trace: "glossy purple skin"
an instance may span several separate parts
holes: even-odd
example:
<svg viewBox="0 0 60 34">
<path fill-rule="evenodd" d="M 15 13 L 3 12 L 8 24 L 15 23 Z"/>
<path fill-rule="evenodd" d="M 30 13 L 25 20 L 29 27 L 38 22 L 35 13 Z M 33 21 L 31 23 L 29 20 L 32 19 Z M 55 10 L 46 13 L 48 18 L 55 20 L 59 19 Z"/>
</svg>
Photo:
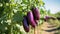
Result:
<svg viewBox="0 0 60 34">
<path fill-rule="evenodd" d="M 28 32 L 29 32 L 29 25 L 26 17 L 24 17 L 23 22 L 23 26 L 25 31 Z"/>
<path fill-rule="evenodd" d="M 38 8 L 32 8 L 32 12 L 34 16 L 34 19 L 39 20 L 40 18 L 40 14 Z"/>
<path fill-rule="evenodd" d="M 31 11 L 27 13 L 28 22 L 32 25 L 32 27 L 36 28 L 35 27 L 36 25 L 34 19 L 32 12 Z"/>
</svg>

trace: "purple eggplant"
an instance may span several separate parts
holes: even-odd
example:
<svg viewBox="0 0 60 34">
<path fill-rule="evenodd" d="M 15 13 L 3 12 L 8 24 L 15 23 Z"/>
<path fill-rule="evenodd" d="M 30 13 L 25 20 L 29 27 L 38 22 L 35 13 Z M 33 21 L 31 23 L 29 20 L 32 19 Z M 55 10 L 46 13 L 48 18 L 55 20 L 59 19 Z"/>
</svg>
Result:
<svg viewBox="0 0 60 34">
<path fill-rule="evenodd" d="M 46 19 L 49 19 L 51 17 L 49 16 L 45 16 Z"/>
<path fill-rule="evenodd" d="M 50 20 L 50 16 L 45 16 L 44 19 L 46 22 L 49 18 Z"/>
<path fill-rule="evenodd" d="M 23 23 L 24 30 L 27 32 L 29 32 L 29 24 L 26 16 L 24 16 Z"/>
<path fill-rule="evenodd" d="M 40 19 L 40 15 L 39 11 L 37 7 L 34 7 L 31 9 L 34 16 L 34 19 L 39 20 Z"/>
<path fill-rule="evenodd" d="M 30 10 L 27 14 L 28 21 L 32 26 L 33 27 L 35 28 L 36 24 L 34 20 L 34 19 L 33 15 L 31 11 Z"/>
</svg>

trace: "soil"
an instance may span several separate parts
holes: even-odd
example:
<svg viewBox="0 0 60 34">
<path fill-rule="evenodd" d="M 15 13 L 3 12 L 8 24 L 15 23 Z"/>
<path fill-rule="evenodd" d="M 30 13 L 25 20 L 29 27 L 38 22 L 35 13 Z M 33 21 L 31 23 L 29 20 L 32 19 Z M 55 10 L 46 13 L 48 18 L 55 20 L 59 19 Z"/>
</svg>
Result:
<svg viewBox="0 0 60 34">
<path fill-rule="evenodd" d="M 55 29 L 57 28 L 52 25 L 46 22 L 45 22 L 40 26 L 36 27 L 34 31 L 35 33 L 33 34 L 55 34 L 57 30 Z"/>
</svg>

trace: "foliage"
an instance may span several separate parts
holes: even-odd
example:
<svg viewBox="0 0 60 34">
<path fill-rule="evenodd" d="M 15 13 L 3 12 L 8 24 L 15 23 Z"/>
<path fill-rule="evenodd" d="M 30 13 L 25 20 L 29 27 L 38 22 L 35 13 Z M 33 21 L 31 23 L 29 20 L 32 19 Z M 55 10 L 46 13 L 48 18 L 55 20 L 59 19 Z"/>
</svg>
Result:
<svg viewBox="0 0 60 34">
<path fill-rule="evenodd" d="M 21 26 L 22 26 L 22 20 L 24 15 L 26 15 L 27 12 L 30 11 L 30 10 L 32 6 L 34 6 L 39 8 L 39 10 L 41 14 L 41 17 L 42 17 L 42 15 L 44 15 L 46 11 L 43 11 L 43 9 L 41 7 L 43 7 L 44 8 L 44 5 L 45 3 L 42 0 L 0 0 L 0 34 L 21 34 Z M 40 20 L 39 20 L 39 23 L 40 23 Z M 45 9 L 44 10 L 45 10 Z M 43 16 L 44 17 L 44 16 Z"/>
<path fill-rule="evenodd" d="M 60 17 L 60 11 L 55 14 L 56 17 Z"/>
</svg>

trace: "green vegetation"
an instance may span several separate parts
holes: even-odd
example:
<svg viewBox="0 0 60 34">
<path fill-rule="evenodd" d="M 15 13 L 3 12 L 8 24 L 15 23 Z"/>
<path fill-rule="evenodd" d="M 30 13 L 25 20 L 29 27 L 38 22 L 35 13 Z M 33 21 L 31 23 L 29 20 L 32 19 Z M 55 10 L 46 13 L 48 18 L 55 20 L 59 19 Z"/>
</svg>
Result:
<svg viewBox="0 0 60 34">
<path fill-rule="evenodd" d="M 31 9 L 33 5 L 34 7 L 37 7 L 39 10 L 40 15 L 38 14 L 38 12 L 35 14 L 35 12 L 34 13 L 35 15 L 34 15 L 34 18 L 38 19 L 38 25 L 40 25 L 43 24 L 44 21 L 44 19 L 40 19 L 40 18 L 44 18 L 46 15 L 52 16 L 56 18 L 56 17 L 60 17 L 60 12 L 57 13 L 55 14 L 52 14 L 50 13 L 50 10 L 47 10 L 44 8 L 45 3 L 42 0 L 0 0 L 0 34 L 28 34 L 29 32 L 27 33 L 24 31 L 24 29 L 23 29 L 23 24 L 22 22 L 24 18 L 23 16 L 27 15 L 27 12 L 32 11 Z M 52 22 L 54 24 L 55 22 L 52 21 L 50 21 L 50 23 Z M 33 28 L 30 26 L 30 29 L 32 29 L 30 30 L 31 31 Z M 60 20 L 56 20 L 56 23 Z M 38 16 L 38 18 L 35 17 Z M 60 25 L 58 25 L 60 27 Z M 33 11 L 35 11 L 33 10 Z M 41 17 L 39 18 L 39 17 Z M 36 9 L 35 9 L 36 10 Z M 37 11 L 38 11 L 38 10 Z M 29 17 L 29 16 L 28 17 Z"/>
</svg>

